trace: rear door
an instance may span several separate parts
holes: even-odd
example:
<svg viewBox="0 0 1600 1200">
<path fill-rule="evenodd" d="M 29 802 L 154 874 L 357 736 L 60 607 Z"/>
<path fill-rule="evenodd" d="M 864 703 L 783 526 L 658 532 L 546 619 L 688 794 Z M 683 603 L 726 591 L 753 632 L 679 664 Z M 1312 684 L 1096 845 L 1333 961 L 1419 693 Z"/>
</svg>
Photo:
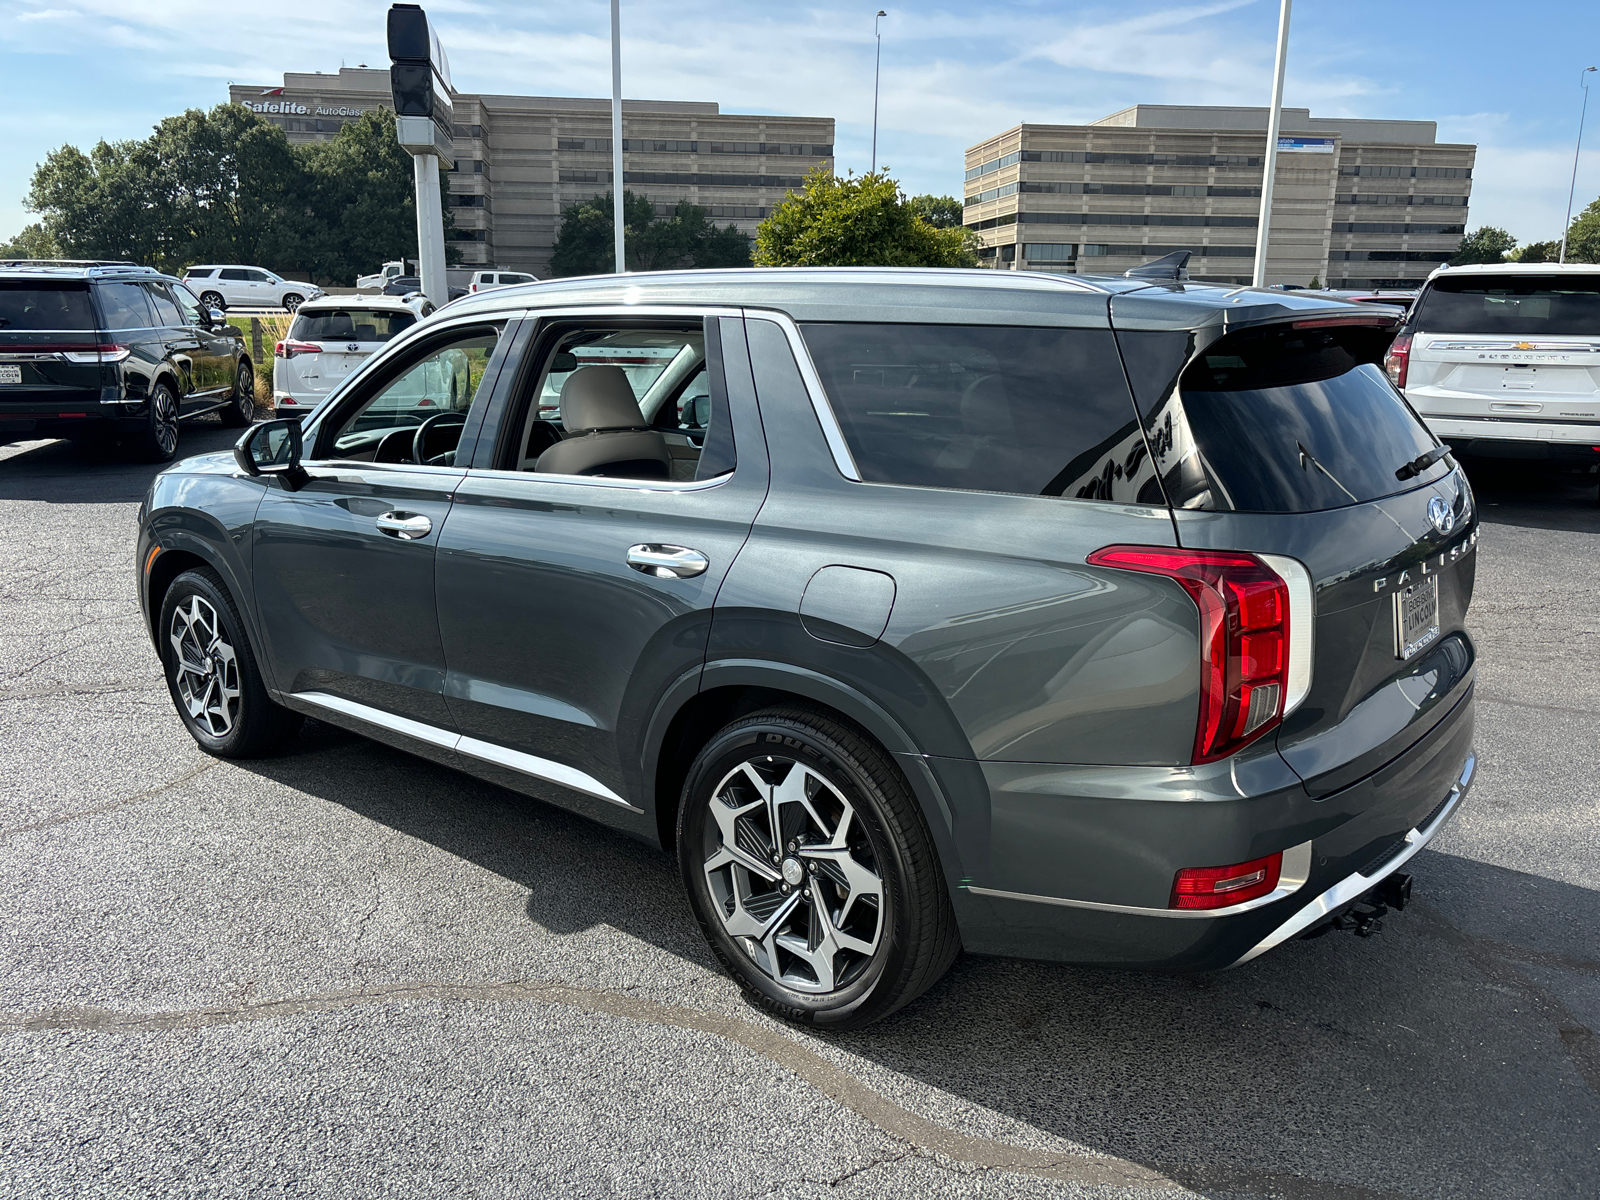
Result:
<svg viewBox="0 0 1600 1200">
<path fill-rule="evenodd" d="M 199 340 L 164 283 L 144 282 L 142 286 L 153 311 L 161 346 L 168 361 L 179 374 L 180 409 L 187 411 L 203 406 L 209 401 L 196 396 L 209 390 L 214 385 L 208 381 L 214 370 L 208 362 Z"/>
<path fill-rule="evenodd" d="M 1558 440 L 1560 426 L 1600 424 L 1600 273 L 1442 275 L 1430 282 L 1407 325 L 1413 335 L 1405 395 L 1426 419 L 1473 419 L 1494 422 L 1527 422 L 1552 428 L 1551 439 Z"/>
</svg>

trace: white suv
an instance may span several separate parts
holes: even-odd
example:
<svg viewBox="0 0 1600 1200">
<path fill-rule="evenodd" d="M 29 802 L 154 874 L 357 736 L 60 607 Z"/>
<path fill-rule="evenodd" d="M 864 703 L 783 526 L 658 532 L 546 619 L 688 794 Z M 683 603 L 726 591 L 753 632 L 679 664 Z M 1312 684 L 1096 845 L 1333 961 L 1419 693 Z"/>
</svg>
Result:
<svg viewBox="0 0 1600 1200">
<path fill-rule="evenodd" d="M 474 272 L 468 289 L 470 293 L 482 292 L 496 287 L 537 282 L 537 278 L 531 274 L 496 270 Z"/>
<path fill-rule="evenodd" d="M 1491 264 L 1443 268 L 1431 274 L 1386 360 L 1386 371 L 1435 434 L 1458 450 L 1491 457 L 1548 458 L 1589 463 L 1600 462 L 1600 264 Z"/>
<path fill-rule="evenodd" d="M 329 297 L 308 301 L 299 307 L 285 339 L 274 347 L 273 388 L 274 404 L 278 417 L 305 417 L 386 342 L 435 311 L 432 303 L 423 298 L 409 299 L 381 296 Z"/>
<path fill-rule="evenodd" d="M 231 306 L 262 308 L 282 308 L 293 312 L 306 300 L 322 296 L 324 291 L 312 285 L 285 279 L 260 267 L 233 265 L 196 265 L 185 271 L 184 280 L 200 297 L 202 304 L 207 308 L 226 309 Z"/>
</svg>

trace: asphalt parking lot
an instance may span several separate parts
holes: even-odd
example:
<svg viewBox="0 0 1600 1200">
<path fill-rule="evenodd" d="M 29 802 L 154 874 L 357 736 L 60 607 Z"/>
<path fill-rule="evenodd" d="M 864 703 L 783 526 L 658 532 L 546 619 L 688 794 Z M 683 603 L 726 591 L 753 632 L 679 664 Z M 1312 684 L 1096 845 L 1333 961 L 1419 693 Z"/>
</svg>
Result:
<svg viewBox="0 0 1600 1200">
<path fill-rule="evenodd" d="M 744 1004 L 702 945 L 667 856 L 554 809 L 315 722 L 285 755 L 243 764 L 202 756 L 174 716 L 133 595 L 133 513 L 153 471 L 56 443 L 25 443 L 0 455 L 0 894 L 0 1196 L 159 1196 L 1184 1196 L 1365 1200 L 1380 1197 L 1594 1197 L 1600 1189 L 1600 549 L 1596 484 L 1527 466 L 1470 468 L 1485 518 L 1472 626 L 1479 645 L 1479 782 L 1458 819 L 1414 863 L 1416 902 L 1372 940 L 1339 935 L 1298 943 L 1227 974 L 1172 978 L 968 957 L 912 1008 L 859 1033 L 818 1037 L 777 1024 Z M 226 447 L 227 430 L 186 427 L 185 453 Z"/>
</svg>

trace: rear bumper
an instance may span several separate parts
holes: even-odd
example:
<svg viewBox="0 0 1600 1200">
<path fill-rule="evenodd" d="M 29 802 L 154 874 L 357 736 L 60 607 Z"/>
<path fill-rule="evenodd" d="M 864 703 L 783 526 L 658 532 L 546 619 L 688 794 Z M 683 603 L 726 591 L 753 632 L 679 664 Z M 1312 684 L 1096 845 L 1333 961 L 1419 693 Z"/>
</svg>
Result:
<svg viewBox="0 0 1600 1200">
<path fill-rule="evenodd" d="M 120 432 L 136 432 L 145 426 L 147 419 L 146 402 L 96 402 L 0 405 L 0 441 L 101 436 L 108 436 Z"/>
<path fill-rule="evenodd" d="M 1435 416 L 1422 411 L 1423 420 L 1438 438 L 1464 450 L 1476 450 L 1469 443 L 1485 442 L 1485 448 L 1499 442 L 1530 447 L 1538 445 L 1579 448 L 1591 457 L 1597 456 L 1591 447 L 1600 446 L 1600 423 L 1588 424 L 1553 422 L 1540 423 L 1535 420 Z"/>
<path fill-rule="evenodd" d="M 1314 800 L 1300 785 L 1257 791 L 1237 769 L 1217 781 L 1190 769 L 1151 791 L 1144 776 L 1155 768 L 1129 768 L 1117 788 L 1099 787 L 1083 768 L 1050 768 L 1021 764 L 982 764 L 992 797 L 992 832 L 985 871 L 962 883 L 955 898 L 964 944 L 972 952 L 1140 969 L 1201 972 L 1242 963 L 1306 931 L 1368 891 L 1417 853 L 1457 810 L 1473 779 L 1473 699 L 1469 691 L 1431 732 L 1383 767 L 1339 791 Z M 1285 880 L 1276 893 L 1230 910 L 1172 911 L 1165 906 L 1176 869 L 1242 862 L 1282 850 Z"/>
</svg>

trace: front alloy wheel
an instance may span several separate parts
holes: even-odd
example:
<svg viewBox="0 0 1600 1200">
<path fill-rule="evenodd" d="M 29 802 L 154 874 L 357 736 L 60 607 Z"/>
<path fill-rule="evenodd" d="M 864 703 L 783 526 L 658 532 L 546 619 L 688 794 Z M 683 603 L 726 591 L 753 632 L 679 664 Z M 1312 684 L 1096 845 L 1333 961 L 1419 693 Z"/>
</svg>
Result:
<svg viewBox="0 0 1600 1200">
<path fill-rule="evenodd" d="M 282 307 L 287 311 L 291 313 L 295 313 L 300 306 L 304 301 L 304 297 L 297 293 L 291 292 L 285 295 L 282 300 Z"/>
<path fill-rule="evenodd" d="M 184 712 L 195 727 L 217 739 L 227 738 L 239 722 L 242 699 L 238 658 L 214 606 L 198 594 L 191 594 L 174 609 L 168 633 L 174 664 L 174 686 Z"/>
</svg>

